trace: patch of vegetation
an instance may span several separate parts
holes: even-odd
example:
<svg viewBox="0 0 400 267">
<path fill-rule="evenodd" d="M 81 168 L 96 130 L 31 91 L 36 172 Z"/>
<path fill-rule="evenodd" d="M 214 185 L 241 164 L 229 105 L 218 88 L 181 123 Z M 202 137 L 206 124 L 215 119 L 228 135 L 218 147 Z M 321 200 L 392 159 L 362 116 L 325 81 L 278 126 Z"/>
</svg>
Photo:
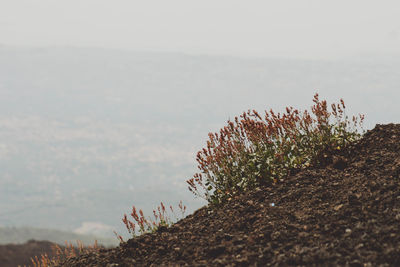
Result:
<svg viewBox="0 0 400 267">
<path fill-rule="evenodd" d="M 231 121 L 217 133 L 210 133 L 207 147 L 198 152 L 197 157 L 198 167 L 200 171 L 187 181 L 190 191 L 206 200 L 211 204 L 220 204 L 231 198 L 236 194 L 253 189 L 261 185 L 267 185 L 275 183 L 284 178 L 292 172 L 323 163 L 330 154 L 343 149 L 361 137 L 362 124 L 364 119 L 364 115 L 354 116 L 350 119 L 346 114 L 344 101 L 340 98 L 340 103 L 332 103 L 329 110 L 327 100 L 320 100 L 318 94 L 314 94 L 312 110 L 306 110 L 302 112 L 291 107 L 286 107 L 286 113 L 276 113 L 272 110 L 268 111 L 262 116 L 255 110 L 245 112 L 240 116 Z M 161 226 L 169 227 L 174 223 L 162 202 L 153 213 L 154 219 L 145 217 L 142 210 L 137 211 L 134 205 L 130 216 L 134 220 L 130 220 L 126 214 L 122 220 L 128 231 L 132 236 L 156 231 Z M 186 207 L 180 202 L 178 206 L 181 212 L 181 218 L 183 218 Z M 170 207 L 176 221 L 178 220 L 171 205 Z M 116 233 L 119 240 L 123 243 L 123 238 Z"/>
<path fill-rule="evenodd" d="M 169 207 L 175 219 L 174 222 L 171 218 L 164 205 L 161 201 L 160 205 L 153 212 L 154 220 L 150 217 L 146 218 L 141 208 L 138 213 L 135 206 L 132 207 L 132 211 L 130 214 L 134 221 L 130 220 L 126 214 L 124 214 L 124 218 L 122 220 L 128 231 L 132 236 L 136 236 L 138 231 L 140 235 L 146 233 L 151 233 L 155 232 L 158 228 L 162 226 L 167 227 L 171 226 L 178 218 L 171 204 Z M 180 212 L 180 218 L 184 218 L 186 209 L 181 200 L 178 205 Z M 124 242 L 122 236 L 115 233 L 120 242 Z"/>
<path fill-rule="evenodd" d="M 239 117 L 235 117 L 234 121 L 230 121 L 217 133 L 210 133 L 206 148 L 198 152 L 197 157 L 199 172 L 187 181 L 190 191 L 196 195 L 205 199 L 211 204 L 218 204 L 223 203 L 234 195 L 252 189 L 261 185 L 266 185 L 275 183 L 289 175 L 291 171 L 303 169 L 311 165 L 315 166 L 323 162 L 329 153 L 346 148 L 349 144 L 360 138 L 364 115 L 353 116 L 351 121 L 345 112 L 345 105 L 342 99 L 336 104 L 331 104 L 329 110 L 327 100 L 320 100 L 318 94 L 314 94 L 312 110 L 300 111 L 288 106 L 285 113 L 276 113 L 272 110 L 261 115 L 255 110 L 245 112 Z"/>
</svg>

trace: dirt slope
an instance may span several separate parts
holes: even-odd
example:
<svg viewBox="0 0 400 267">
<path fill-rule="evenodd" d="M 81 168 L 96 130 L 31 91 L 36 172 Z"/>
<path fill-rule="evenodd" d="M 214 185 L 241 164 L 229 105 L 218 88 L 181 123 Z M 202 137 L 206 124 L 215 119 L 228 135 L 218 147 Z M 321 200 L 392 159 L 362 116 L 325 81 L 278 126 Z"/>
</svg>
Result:
<svg viewBox="0 0 400 267">
<path fill-rule="evenodd" d="M 213 210 L 206 207 L 202 208 L 170 228 L 161 228 L 156 234 L 148 234 L 131 240 L 117 248 L 68 260 L 63 266 L 155 266 L 176 265 L 199 266 L 282 266 L 286 265 L 353 266 L 400 266 L 400 125 L 378 125 L 366 134 L 362 140 L 340 156 L 336 156 L 325 166 L 300 172 L 271 188 L 260 188 L 233 199 L 223 207 Z"/>
</svg>

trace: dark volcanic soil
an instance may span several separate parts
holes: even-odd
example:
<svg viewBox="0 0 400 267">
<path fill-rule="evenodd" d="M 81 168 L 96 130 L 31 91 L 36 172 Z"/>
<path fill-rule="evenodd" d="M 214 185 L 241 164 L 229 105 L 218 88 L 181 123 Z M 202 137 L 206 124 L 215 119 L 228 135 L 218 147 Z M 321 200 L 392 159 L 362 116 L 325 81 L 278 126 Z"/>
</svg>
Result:
<svg viewBox="0 0 400 267">
<path fill-rule="evenodd" d="M 400 125 L 378 125 L 365 134 L 364 138 L 340 156 L 335 156 L 327 166 L 306 170 L 296 174 L 270 188 L 261 188 L 237 197 L 222 207 L 214 209 L 204 207 L 169 228 L 162 228 L 154 234 L 147 234 L 131 240 L 117 248 L 70 259 L 62 266 L 156 266 L 163 265 L 212 266 L 282 266 L 286 265 L 353 266 L 400 266 Z"/>
</svg>

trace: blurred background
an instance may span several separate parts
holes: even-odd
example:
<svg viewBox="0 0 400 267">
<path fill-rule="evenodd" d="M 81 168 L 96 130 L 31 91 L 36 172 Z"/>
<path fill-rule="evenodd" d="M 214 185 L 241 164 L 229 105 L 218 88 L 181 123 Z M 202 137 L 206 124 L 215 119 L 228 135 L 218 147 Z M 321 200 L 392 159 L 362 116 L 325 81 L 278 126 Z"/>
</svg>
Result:
<svg viewBox="0 0 400 267">
<path fill-rule="evenodd" d="M 400 75 L 400 3 L 396 1 L 323 1 L 319 0 L 261 1 L 209 0 L 199 1 L 177 0 L 162 1 L 106 0 L 77 0 L 59 1 L 1 0 L 0 5 L 0 243 L 19 242 L 32 238 L 61 242 L 69 238 L 87 241 L 101 238 L 105 244 L 118 244 L 113 231 L 128 237 L 120 218 L 134 205 L 149 216 L 161 201 L 176 208 L 181 199 L 190 213 L 207 203 L 188 192 L 186 181 L 197 171 L 195 155 L 205 144 L 208 132 L 216 132 L 229 120 L 249 109 L 283 111 L 287 105 L 302 109 L 312 106 L 312 97 L 317 92 L 330 102 L 344 98 L 349 115 L 361 113 L 366 115 L 365 128 L 370 130 L 377 123 L 399 123 Z"/>
</svg>

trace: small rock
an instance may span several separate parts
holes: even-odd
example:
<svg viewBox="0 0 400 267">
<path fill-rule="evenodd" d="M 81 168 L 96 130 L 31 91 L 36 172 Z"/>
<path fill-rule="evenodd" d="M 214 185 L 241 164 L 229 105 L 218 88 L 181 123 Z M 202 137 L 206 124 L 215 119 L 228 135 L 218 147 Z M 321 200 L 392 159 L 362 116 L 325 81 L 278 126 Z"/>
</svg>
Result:
<svg viewBox="0 0 400 267">
<path fill-rule="evenodd" d="M 333 161 L 333 167 L 336 169 L 340 170 L 344 170 L 347 166 L 348 164 L 346 159 L 342 157 L 335 157 Z"/>
<path fill-rule="evenodd" d="M 343 206 L 343 204 L 341 204 L 334 207 L 335 212 L 336 211 L 339 211 Z"/>
</svg>

